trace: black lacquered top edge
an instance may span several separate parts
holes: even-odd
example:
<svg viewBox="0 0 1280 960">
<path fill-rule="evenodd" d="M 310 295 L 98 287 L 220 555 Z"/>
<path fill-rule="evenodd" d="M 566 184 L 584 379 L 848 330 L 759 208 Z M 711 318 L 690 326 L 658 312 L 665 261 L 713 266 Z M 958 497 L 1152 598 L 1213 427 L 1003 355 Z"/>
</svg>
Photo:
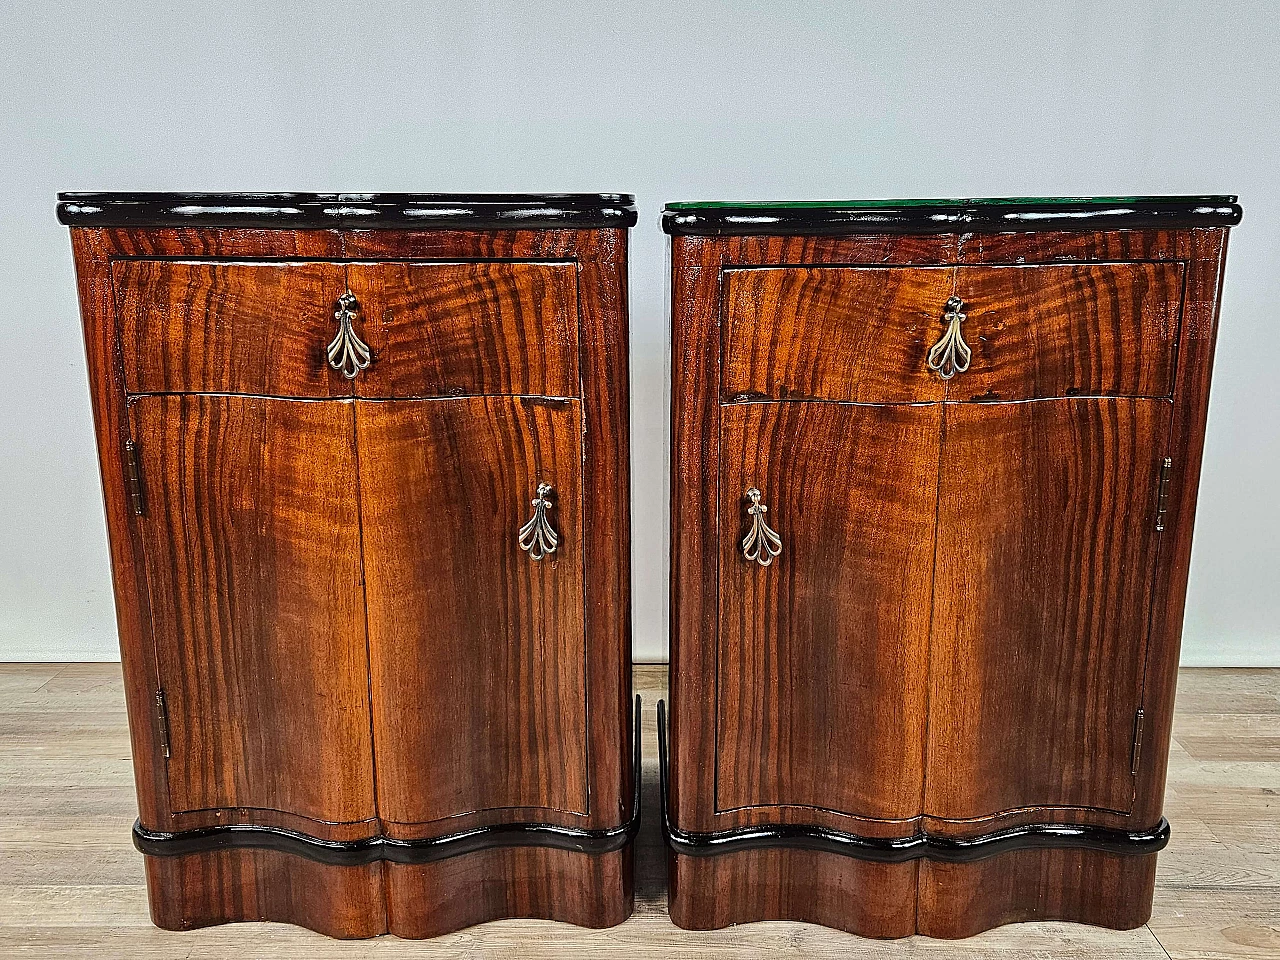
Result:
<svg viewBox="0 0 1280 960">
<path fill-rule="evenodd" d="M 66 192 L 58 194 L 58 221 L 71 226 L 171 227 L 176 226 L 285 229 L 526 229 L 631 227 L 637 219 L 633 196 L 626 194 L 403 194 L 234 193 Z"/>
<path fill-rule="evenodd" d="M 1076 230 L 1214 227 L 1229 227 L 1239 223 L 1243 212 L 1234 195 L 1212 196 L 1165 196 L 1114 198 L 1019 198 L 851 201 L 790 203 L 669 203 L 662 214 L 662 227 L 668 234 L 699 236 L 745 235 L 982 233 L 1048 230 Z"/>
</svg>

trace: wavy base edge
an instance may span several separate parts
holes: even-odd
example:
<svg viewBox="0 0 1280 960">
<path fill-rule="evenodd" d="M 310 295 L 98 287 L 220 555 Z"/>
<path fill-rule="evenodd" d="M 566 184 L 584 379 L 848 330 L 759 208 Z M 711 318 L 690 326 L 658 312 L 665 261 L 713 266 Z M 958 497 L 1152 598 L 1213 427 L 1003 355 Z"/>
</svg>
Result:
<svg viewBox="0 0 1280 960">
<path fill-rule="evenodd" d="M 228 849 L 182 856 L 145 858 L 151 920 L 158 928 L 180 931 L 237 922 L 280 922 L 339 939 L 367 939 L 387 934 L 406 939 L 434 938 L 492 920 L 524 918 L 553 920 L 590 928 L 613 927 L 629 918 L 634 909 L 632 845 L 599 855 L 536 847 L 494 848 L 427 864 L 405 865 L 379 861 L 361 866 L 335 866 L 272 850 Z"/>
</svg>

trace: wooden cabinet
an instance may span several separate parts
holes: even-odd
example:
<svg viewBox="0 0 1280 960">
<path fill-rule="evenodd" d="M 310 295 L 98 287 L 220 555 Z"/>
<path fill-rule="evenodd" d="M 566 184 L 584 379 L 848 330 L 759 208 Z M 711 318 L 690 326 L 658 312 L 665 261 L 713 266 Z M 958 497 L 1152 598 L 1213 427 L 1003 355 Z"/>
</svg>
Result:
<svg viewBox="0 0 1280 960">
<path fill-rule="evenodd" d="M 672 653 L 670 743 L 662 760 L 672 919 L 694 929 L 762 919 L 806 919 L 874 936 L 965 936 L 1009 920 L 1060 918 L 1125 928 L 1149 917 L 1156 858 L 1170 831 L 1161 814 L 1183 604 L 1226 232 L 1241 216 L 1233 197 L 800 205 L 670 205 L 664 216 L 673 256 Z"/>
<path fill-rule="evenodd" d="M 58 214 L 72 229 L 104 486 L 140 811 L 133 837 L 145 856 L 153 919 L 162 927 L 185 928 L 232 920 L 283 919 L 338 936 L 429 936 L 496 917 L 535 916 L 605 927 L 631 913 L 631 844 L 639 817 L 629 658 L 626 236 L 635 216 L 628 196 L 62 195 Z"/>
</svg>

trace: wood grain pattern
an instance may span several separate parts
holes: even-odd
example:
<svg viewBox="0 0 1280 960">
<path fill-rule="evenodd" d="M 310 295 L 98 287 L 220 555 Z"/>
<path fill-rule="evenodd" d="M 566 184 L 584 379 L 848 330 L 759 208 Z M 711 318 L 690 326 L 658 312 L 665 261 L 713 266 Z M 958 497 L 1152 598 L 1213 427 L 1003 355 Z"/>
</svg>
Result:
<svg viewBox="0 0 1280 960">
<path fill-rule="evenodd" d="M 995 267 L 964 267 L 957 271 L 955 293 L 964 300 L 966 317 L 961 329 L 974 354 L 969 370 L 949 383 L 948 399 L 1014 400 L 1089 395 L 1169 396 L 1173 386 L 1174 362 L 1181 307 L 1182 264 L 1118 263 Z M 938 323 L 932 332 L 940 336 L 944 328 Z"/>
<path fill-rule="evenodd" d="M 394 836 L 431 835 L 399 828 L 502 807 L 539 808 L 580 815 L 587 813 L 586 718 L 582 608 L 581 416 L 578 403 L 495 398 L 358 403 L 356 414 L 380 818 Z M 536 563 L 518 546 L 517 532 L 529 517 L 537 486 L 543 480 L 554 486 L 551 520 L 562 540 L 556 554 Z M 437 825 L 434 833 L 453 832 L 460 824 Z"/>
<path fill-rule="evenodd" d="M 925 359 L 945 303 L 955 287 L 954 268 L 858 268 L 774 268 L 726 271 L 725 279 L 725 353 L 721 392 L 723 399 L 743 398 L 816 399 L 891 403 L 942 400 L 947 384 L 927 369 Z"/>
<path fill-rule="evenodd" d="M 432 864 L 411 866 L 387 863 L 387 921 L 390 934 L 415 939 L 434 937 L 490 920 L 509 918 L 542 918 L 594 928 L 614 926 L 628 919 L 634 907 L 632 847 L 590 857 L 566 851 L 530 848 L 496 849 Z"/>
<path fill-rule="evenodd" d="M 120 346 L 127 389 L 134 393 L 196 391 L 303 397 L 349 396 L 351 383 L 328 366 L 325 349 L 335 333 L 334 302 L 346 287 L 341 263 L 251 263 L 150 260 L 116 260 L 112 271 L 120 319 Z"/>
<path fill-rule="evenodd" d="M 146 857 L 145 861 L 152 921 L 161 929 L 182 931 L 235 921 L 280 921 L 296 924 L 337 938 L 356 939 L 372 937 L 387 932 L 383 893 L 383 863 L 354 867 L 327 866 L 272 851 L 227 850 L 173 858 Z"/>
<path fill-rule="evenodd" d="M 943 450 L 934 595 L 926 814 L 941 820 L 967 820 L 1030 807 L 1091 807 L 1127 813 L 1133 805 L 1134 781 L 1130 771 L 1136 712 L 1141 703 L 1146 631 L 1159 535 L 1154 528 L 1158 472 L 1171 410 L 1167 401 L 1081 399 L 993 405 L 947 405 Z M 929 829 L 946 832 L 964 828 L 932 822 Z"/>
<path fill-rule="evenodd" d="M 347 266 L 349 284 L 361 304 L 375 363 L 356 383 L 358 394 L 367 397 L 399 397 L 516 394 L 575 396 L 579 393 L 576 267 L 571 263 L 465 263 L 441 264 L 382 262 Z"/>
<path fill-rule="evenodd" d="M 706 493 L 706 477 L 719 477 L 721 337 L 719 309 L 721 291 L 716 244 L 702 238 L 672 237 L 672 420 L 670 565 L 671 723 L 670 770 L 673 783 L 670 799 L 672 820 L 687 831 L 711 829 L 716 819 L 715 789 L 717 701 L 716 689 L 719 618 L 719 499 Z"/>
<path fill-rule="evenodd" d="M 878 820 L 909 820 L 921 814 L 930 620 L 928 598 L 933 573 L 935 516 L 942 407 L 750 403 L 722 407 L 720 510 L 721 539 L 716 810 L 751 806 L 803 806 Z M 745 489 L 760 488 L 770 524 L 783 538 L 782 554 L 766 569 L 743 558 L 739 542 L 745 530 Z M 911 824 L 898 824 L 898 834 L 914 833 Z"/>
<path fill-rule="evenodd" d="M 741 852 L 706 858 L 668 854 L 669 911 L 673 923 L 688 930 L 706 930 L 766 920 L 797 920 L 815 923 L 867 937 L 884 938 L 907 937 L 916 931 L 916 864 L 873 864 L 834 854 L 795 850 L 765 850 Z"/>
<path fill-rule="evenodd" d="M 1073 920 L 1126 931 L 1143 925 L 1150 916 L 1156 871 L 1156 856 L 1117 856 L 1081 850 L 1057 850 L 1049 851 L 1016 851 L 975 863 L 961 865 L 920 861 L 917 931 L 926 936 L 949 939 L 965 938 L 1003 924 L 1039 920 Z"/>
<path fill-rule="evenodd" d="M 353 405 L 248 398 L 155 396 L 132 403 L 134 436 L 141 452 L 148 513 L 139 523 L 143 535 L 161 685 L 165 691 L 172 756 L 168 761 L 169 805 L 174 812 L 239 807 L 281 811 L 325 822 L 366 821 L 374 817 L 367 661 L 356 492 Z"/>
</svg>

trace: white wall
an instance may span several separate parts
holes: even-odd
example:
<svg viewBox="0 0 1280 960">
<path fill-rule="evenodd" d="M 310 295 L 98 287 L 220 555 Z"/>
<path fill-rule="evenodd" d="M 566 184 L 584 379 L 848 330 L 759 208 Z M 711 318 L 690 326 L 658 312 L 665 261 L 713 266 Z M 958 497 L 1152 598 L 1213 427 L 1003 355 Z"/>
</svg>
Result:
<svg viewBox="0 0 1280 960">
<path fill-rule="evenodd" d="M 1274 11 L 1256 3 L 1056 2 L 999 5 L 754 3 L 688 5 L 647 2 L 429 3 L 116 2 L 0 2 L 0 350 L 0 659 L 114 659 L 116 651 L 104 532 L 68 240 L 53 214 L 58 189 L 405 191 L 629 191 L 637 194 L 642 218 L 633 234 L 632 341 L 636 648 L 643 659 L 664 653 L 666 600 L 665 239 L 657 226 L 666 200 L 1237 192 L 1247 212 L 1231 243 L 1184 650 L 1189 663 L 1280 664 L 1280 442 L 1280 346 L 1280 96 L 1280 36 Z"/>
</svg>

